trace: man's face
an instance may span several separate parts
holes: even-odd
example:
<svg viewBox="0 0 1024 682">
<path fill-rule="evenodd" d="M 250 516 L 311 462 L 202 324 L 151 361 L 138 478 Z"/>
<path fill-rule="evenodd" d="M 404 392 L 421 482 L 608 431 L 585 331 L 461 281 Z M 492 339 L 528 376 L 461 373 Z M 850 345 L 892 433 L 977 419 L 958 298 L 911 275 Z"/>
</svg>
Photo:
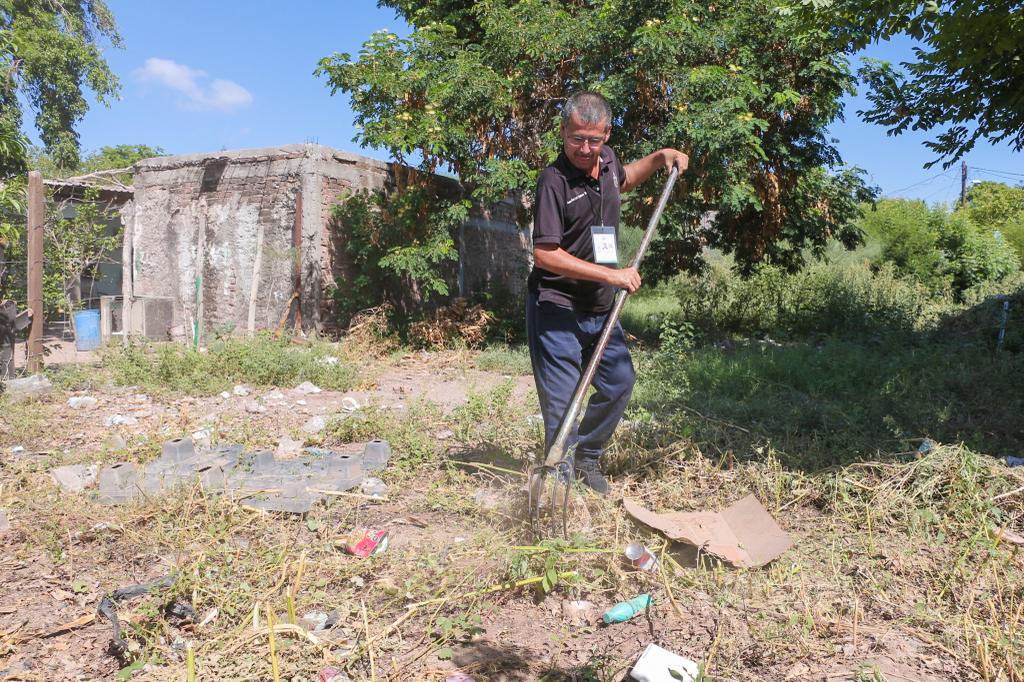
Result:
<svg viewBox="0 0 1024 682">
<path fill-rule="evenodd" d="M 577 116 L 573 114 L 568 123 L 563 123 L 561 129 L 565 154 L 573 165 L 581 170 L 588 172 L 593 169 L 599 158 L 601 148 L 608 139 L 610 132 L 610 123 L 606 121 L 599 123 L 582 123 Z"/>
</svg>

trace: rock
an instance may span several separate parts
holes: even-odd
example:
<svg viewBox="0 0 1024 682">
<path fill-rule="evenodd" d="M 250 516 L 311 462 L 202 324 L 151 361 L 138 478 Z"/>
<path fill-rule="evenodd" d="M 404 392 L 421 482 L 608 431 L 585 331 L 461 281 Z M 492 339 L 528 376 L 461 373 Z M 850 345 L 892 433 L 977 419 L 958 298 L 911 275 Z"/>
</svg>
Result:
<svg viewBox="0 0 1024 682">
<path fill-rule="evenodd" d="M 107 417 L 104 422 L 104 426 L 109 427 L 124 425 L 128 426 L 135 425 L 139 422 L 135 416 L 116 414 Z"/>
<path fill-rule="evenodd" d="M 263 396 L 263 401 L 282 401 L 286 400 L 286 396 L 282 392 L 278 391 L 273 391 Z"/>
<path fill-rule="evenodd" d="M 258 414 L 267 412 L 267 408 L 256 400 L 248 400 L 245 404 L 245 411 L 249 413 Z"/>
<path fill-rule="evenodd" d="M 360 408 L 359 402 L 354 397 L 346 396 L 342 399 L 341 404 L 342 408 L 345 412 L 350 413 L 354 412 Z"/>
<path fill-rule="evenodd" d="M 301 454 L 303 446 L 303 441 L 297 440 L 293 440 L 287 437 L 282 437 L 279 441 L 274 454 L 276 458 L 286 459 L 295 458 Z"/>
<path fill-rule="evenodd" d="M 384 497 L 387 493 L 387 486 L 381 479 L 374 477 L 368 477 L 361 482 L 360 487 L 362 493 L 371 497 Z"/>
<path fill-rule="evenodd" d="M 231 398 L 231 394 L 226 391 L 222 391 L 219 395 L 222 399 L 226 400 Z"/>
<path fill-rule="evenodd" d="M 233 388 L 233 393 L 235 396 L 244 397 L 249 395 L 251 391 L 247 386 L 243 385 L 235 385 Z"/>
<path fill-rule="evenodd" d="M 112 434 L 105 441 L 108 448 L 112 450 L 122 450 L 127 449 L 128 446 L 126 440 L 118 434 Z"/>
<path fill-rule="evenodd" d="M 488 510 L 493 510 L 499 507 L 500 503 L 500 494 L 495 490 L 488 488 L 481 488 L 474 492 L 473 499 L 481 508 Z"/>
<path fill-rule="evenodd" d="M 211 443 L 212 429 L 208 428 L 204 428 L 196 431 L 191 434 L 191 437 L 194 444 L 204 447 L 209 447 Z"/>
<path fill-rule="evenodd" d="M 55 468 L 50 472 L 53 479 L 64 493 L 80 493 L 96 484 L 97 476 L 97 468 L 94 464 L 89 466 L 81 465 L 68 465 Z"/>
<path fill-rule="evenodd" d="M 301 394 L 314 394 L 322 392 L 322 389 L 321 389 L 309 381 L 305 381 L 295 388 L 294 391 Z"/>
<path fill-rule="evenodd" d="M 90 408 L 96 406 L 98 402 L 96 398 L 89 396 L 74 396 L 68 399 L 67 405 L 73 409 Z"/>
<path fill-rule="evenodd" d="M 35 374 L 27 377 L 16 379 L 11 379 L 6 382 L 3 393 L 10 402 L 17 402 L 38 399 L 50 394 L 53 390 L 52 384 L 43 374 Z"/>
<path fill-rule="evenodd" d="M 438 440 L 447 440 L 451 438 L 455 435 L 453 431 L 448 429 L 440 431 L 435 434 L 435 438 Z"/>
<path fill-rule="evenodd" d="M 307 433 L 314 434 L 321 432 L 326 428 L 327 418 L 321 414 L 310 418 L 302 426 L 303 431 Z"/>
<path fill-rule="evenodd" d="M 8 519 L 6 510 L 0 508 L 0 534 L 10 530 L 11 527 Z"/>
</svg>

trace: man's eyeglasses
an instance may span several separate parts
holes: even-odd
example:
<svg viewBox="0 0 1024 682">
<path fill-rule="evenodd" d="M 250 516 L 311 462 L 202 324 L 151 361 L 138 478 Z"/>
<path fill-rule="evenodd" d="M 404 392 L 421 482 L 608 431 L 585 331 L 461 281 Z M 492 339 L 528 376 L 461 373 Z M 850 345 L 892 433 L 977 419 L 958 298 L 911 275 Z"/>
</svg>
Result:
<svg viewBox="0 0 1024 682">
<path fill-rule="evenodd" d="M 605 141 L 603 137 L 587 137 L 574 135 L 572 136 L 567 136 L 566 140 L 572 147 L 582 147 L 584 143 L 589 143 L 590 148 L 596 148 L 601 146 Z"/>
</svg>

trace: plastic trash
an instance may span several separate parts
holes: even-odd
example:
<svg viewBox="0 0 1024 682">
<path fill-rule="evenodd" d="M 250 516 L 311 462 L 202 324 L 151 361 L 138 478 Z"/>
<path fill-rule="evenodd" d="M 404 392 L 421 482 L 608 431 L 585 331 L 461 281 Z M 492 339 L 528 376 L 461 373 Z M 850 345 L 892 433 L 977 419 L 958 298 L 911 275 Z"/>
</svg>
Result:
<svg viewBox="0 0 1024 682">
<path fill-rule="evenodd" d="M 642 611 L 650 607 L 652 603 L 652 599 L 650 594 L 641 594 L 633 599 L 615 604 L 615 605 L 603 613 L 602 620 L 607 624 L 626 622 Z"/>
<path fill-rule="evenodd" d="M 387 486 L 381 479 L 374 477 L 369 477 L 363 480 L 360 487 L 363 494 L 372 497 L 384 497 L 387 493 Z"/>
<path fill-rule="evenodd" d="M 1024 466 L 1024 457 L 1010 456 L 1006 456 L 1005 460 L 1008 467 L 1015 467 Z"/>
<path fill-rule="evenodd" d="M 363 558 L 382 552 L 387 549 L 388 541 L 388 531 L 367 529 L 360 531 L 353 531 L 344 542 L 343 547 L 344 551 L 352 555 Z"/>
<path fill-rule="evenodd" d="M 630 677 L 638 682 L 695 682 L 699 674 L 698 663 L 650 643 L 640 657 L 630 672 Z"/>
<path fill-rule="evenodd" d="M 70 408 L 74 409 L 89 408 L 94 407 L 98 402 L 96 398 L 89 396 L 74 396 L 69 398 L 67 404 Z"/>
<path fill-rule="evenodd" d="M 389 441 L 376 439 L 368 442 L 364 445 L 363 462 L 363 466 L 366 471 L 376 471 L 384 468 L 389 460 L 391 455 L 391 450 Z"/>
</svg>

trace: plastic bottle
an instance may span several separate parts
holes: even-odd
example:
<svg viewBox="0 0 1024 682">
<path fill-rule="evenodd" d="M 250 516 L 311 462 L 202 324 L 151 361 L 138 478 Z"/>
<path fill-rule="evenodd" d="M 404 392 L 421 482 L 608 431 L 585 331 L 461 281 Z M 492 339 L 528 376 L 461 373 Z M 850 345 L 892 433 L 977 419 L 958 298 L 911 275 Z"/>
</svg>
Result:
<svg viewBox="0 0 1024 682">
<path fill-rule="evenodd" d="M 619 623 L 627 621 L 651 605 L 652 601 L 650 594 L 641 594 L 633 599 L 615 604 L 603 614 L 602 619 L 606 624 Z"/>
</svg>

